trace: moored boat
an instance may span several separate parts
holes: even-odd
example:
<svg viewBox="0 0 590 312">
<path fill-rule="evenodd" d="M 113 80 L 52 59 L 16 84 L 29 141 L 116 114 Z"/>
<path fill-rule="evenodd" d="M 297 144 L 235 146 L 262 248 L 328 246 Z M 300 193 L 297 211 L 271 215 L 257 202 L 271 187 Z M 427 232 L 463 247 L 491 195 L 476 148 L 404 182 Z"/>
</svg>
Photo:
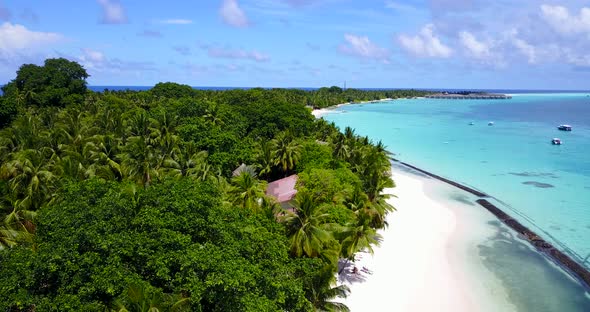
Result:
<svg viewBox="0 0 590 312">
<path fill-rule="evenodd" d="M 562 141 L 558 138 L 553 138 L 552 140 L 552 144 L 555 145 L 561 145 L 562 143 Z"/>
<path fill-rule="evenodd" d="M 488 124 L 488 126 L 493 126 L 494 124 L 493 120 L 492 122 L 491 120 Z"/>
<path fill-rule="evenodd" d="M 569 125 L 561 125 L 557 127 L 559 128 L 558 129 L 562 131 L 572 131 L 572 127 Z"/>
</svg>

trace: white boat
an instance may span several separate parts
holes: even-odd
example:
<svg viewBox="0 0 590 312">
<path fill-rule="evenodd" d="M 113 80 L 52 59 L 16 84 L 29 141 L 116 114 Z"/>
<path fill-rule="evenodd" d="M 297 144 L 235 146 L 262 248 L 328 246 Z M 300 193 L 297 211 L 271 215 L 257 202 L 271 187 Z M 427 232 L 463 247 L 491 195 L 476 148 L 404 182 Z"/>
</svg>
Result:
<svg viewBox="0 0 590 312">
<path fill-rule="evenodd" d="M 555 145 L 561 145 L 562 143 L 562 141 L 558 138 L 553 138 L 552 140 L 552 144 Z"/>
<path fill-rule="evenodd" d="M 566 124 L 558 126 L 558 129 L 562 131 L 572 131 L 572 126 Z"/>
<path fill-rule="evenodd" d="M 488 124 L 488 126 L 493 126 L 494 124 L 493 120 L 492 122 L 491 120 Z"/>
<path fill-rule="evenodd" d="M 470 122 L 469 125 L 474 125 L 474 122 Z"/>
</svg>

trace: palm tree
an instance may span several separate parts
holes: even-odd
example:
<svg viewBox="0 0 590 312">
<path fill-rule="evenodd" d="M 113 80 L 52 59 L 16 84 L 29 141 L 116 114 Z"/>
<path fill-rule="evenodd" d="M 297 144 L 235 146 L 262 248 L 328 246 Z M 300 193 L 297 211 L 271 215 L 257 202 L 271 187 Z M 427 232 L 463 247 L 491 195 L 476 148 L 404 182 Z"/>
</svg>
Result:
<svg viewBox="0 0 590 312">
<path fill-rule="evenodd" d="M 220 105 L 216 103 L 210 102 L 209 102 L 207 107 L 205 110 L 205 114 L 203 117 L 206 121 L 210 122 L 213 126 L 222 126 L 223 124 L 223 120 L 221 119 L 220 112 Z"/>
<path fill-rule="evenodd" d="M 33 238 L 36 228 L 34 221 L 36 217 L 36 212 L 27 209 L 27 204 L 23 200 L 17 199 L 15 194 L 13 193 L 8 195 L 0 201 L 0 206 L 6 213 L 0 225 L 0 250 L 7 248 L 9 248 L 21 243 L 32 243 Z"/>
<path fill-rule="evenodd" d="M 300 147 L 295 141 L 290 134 L 284 132 L 277 135 L 273 142 L 275 149 L 274 153 L 275 159 L 275 165 L 279 165 L 286 176 L 289 171 L 294 169 L 296 164 L 299 159 L 300 155 Z"/>
<path fill-rule="evenodd" d="M 156 169 L 158 159 L 157 158 L 153 146 L 147 143 L 143 137 L 132 137 L 123 149 L 125 151 L 119 156 L 122 160 L 122 172 L 124 172 L 127 177 L 137 182 L 146 187 L 152 182 L 153 178 L 158 176 L 158 172 Z"/>
<path fill-rule="evenodd" d="M 327 266 L 320 270 L 317 276 L 312 279 L 312 284 L 307 287 L 309 289 L 306 296 L 313 306 L 315 311 L 347 312 L 351 310 L 344 304 L 332 300 L 336 298 L 345 298 L 349 295 L 350 291 L 346 285 L 332 286 L 334 283 L 334 274 L 330 266 Z"/>
<path fill-rule="evenodd" d="M 26 150 L 16 154 L 14 159 L 3 165 L 0 169 L 0 177 L 9 179 L 9 184 L 11 191 L 31 209 L 36 210 L 51 196 L 54 182 L 56 177 L 40 151 L 36 150 Z"/>
<path fill-rule="evenodd" d="M 150 293 L 148 287 L 141 285 L 133 285 L 128 287 L 124 295 L 119 299 L 115 301 L 115 309 L 110 311 L 123 312 L 149 312 L 180 311 L 184 309 L 186 304 L 189 302 L 189 298 L 179 295 L 163 294 L 152 292 Z"/>
<path fill-rule="evenodd" d="M 356 136 L 355 133 L 354 129 L 350 128 L 351 127 L 346 127 L 344 133 L 345 136 L 348 141 L 355 139 Z"/>
<path fill-rule="evenodd" d="M 341 160 L 347 160 L 350 155 L 350 151 L 348 146 L 346 137 L 342 134 L 338 132 L 336 135 L 336 138 L 332 141 L 333 153 L 334 157 Z"/>
<path fill-rule="evenodd" d="M 69 156 L 64 157 L 59 159 L 56 163 L 56 171 L 61 178 L 69 178 L 75 181 L 79 181 L 84 180 L 90 176 L 89 171 L 84 167 L 80 161 L 73 157 Z"/>
<path fill-rule="evenodd" d="M 276 162 L 275 161 L 273 149 L 274 149 L 273 142 L 271 141 L 264 141 L 259 144 L 257 158 L 257 167 L 259 171 L 260 176 L 265 177 L 269 176 L 272 172 Z"/>
<path fill-rule="evenodd" d="M 123 177 L 123 173 L 117 157 L 121 147 L 121 138 L 116 138 L 112 135 L 94 135 L 85 145 L 83 151 L 84 156 L 90 164 L 88 170 L 90 176 L 97 176 L 104 179 L 121 181 Z"/>
<path fill-rule="evenodd" d="M 233 199 L 233 203 L 243 208 L 258 212 L 265 196 L 266 182 L 256 179 L 256 174 L 253 168 L 248 166 L 236 176 L 231 179 L 232 187 L 229 194 Z"/>
<path fill-rule="evenodd" d="M 381 237 L 370 224 L 370 216 L 361 214 L 357 217 L 357 224 L 352 224 L 346 227 L 340 232 L 337 234 L 342 238 L 341 247 L 341 257 L 352 260 L 354 258 L 354 254 L 362 250 L 366 250 L 372 254 L 374 245 L 379 245 Z"/>
<path fill-rule="evenodd" d="M 0 251 L 5 250 L 3 249 L 11 248 L 17 245 L 18 245 L 18 239 L 19 235 L 18 231 L 12 229 L 4 225 L 0 225 Z"/>
<path fill-rule="evenodd" d="M 28 115 L 17 118 L 13 123 L 10 134 L 11 140 L 15 142 L 18 147 L 18 150 L 31 149 L 35 149 L 39 147 L 40 129 L 40 120 L 35 115 L 31 114 L 26 114 Z"/>
<path fill-rule="evenodd" d="M 192 148 L 183 148 L 182 150 L 178 151 L 171 157 L 165 160 L 161 169 L 162 174 L 174 177 L 191 177 L 203 181 L 211 177 L 212 177 L 212 166 L 207 162 L 208 152 L 206 151 L 196 151 Z"/>
<path fill-rule="evenodd" d="M 157 122 L 149 117 L 145 111 L 140 111 L 131 118 L 127 124 L 129 136 L 132 137 L 141 137 L 148 141 L 147 143 L 151 143 L 151 139 L 155 136 L 159 136 L 159 131 L 156 126 Z"/>
<path fill-rule="evenodd" d="M 310 193 L 306 192 L 301 192 L 297 194 L 295 202 L 295 213 L 289 214 L 285 217 L 285 223 L 289 240 L 291 254 L 298 257 L 305 255 L 309 257 L 319 257 L 326 246 L 328 241 L 332 239 L 332 235 L 329 231 L 330 225 L 326 222 L 328 214 L 322 212 Z"/>
<path fill-rule="evenodd" d="M 86 137 L 88 130 L 84 120 L 86 116 L 85 112 L 69 111 L 64 111 L 62 120 L 56 125 L 61 131 L 63 138 L 64 145 L 63 149 L 68 156 L 76 157 L 81 160 Z"/>
</svg>

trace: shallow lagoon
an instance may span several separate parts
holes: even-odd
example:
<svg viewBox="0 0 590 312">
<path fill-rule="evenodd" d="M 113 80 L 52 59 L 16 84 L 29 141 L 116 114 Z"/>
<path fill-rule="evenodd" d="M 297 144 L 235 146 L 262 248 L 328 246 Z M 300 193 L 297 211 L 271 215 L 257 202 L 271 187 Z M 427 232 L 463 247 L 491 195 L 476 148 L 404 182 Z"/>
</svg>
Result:
<svg viewBox="0 0 590 312">
<path fill-rule="evenodd" d="M 369 136 L 372 140 L 382 140 L 398 159 L 481 190 L 497 199 L 506 211 L 573 256 L 583 259 L 590 255 L 590 155 L 590 98 L 585 94 L 519 94 L 508 100 L 444 100 L 416 99 L 398 100 L 373 104 L 359 104 L 342 106 L 323 116 L 326 120 L 335 122 L 341 128 L 349 126 L 355 129 L 358 134 Z M 574 127 L 572 132 L 557 131 L 556 126 L 566 122 Z M 554 137 L 560 137 L 565 144 L 559 146 L 550 145 L 550 140 Z M 488 126 L 488 121 L 494 121 L 494 126 Z"/>
</svg>

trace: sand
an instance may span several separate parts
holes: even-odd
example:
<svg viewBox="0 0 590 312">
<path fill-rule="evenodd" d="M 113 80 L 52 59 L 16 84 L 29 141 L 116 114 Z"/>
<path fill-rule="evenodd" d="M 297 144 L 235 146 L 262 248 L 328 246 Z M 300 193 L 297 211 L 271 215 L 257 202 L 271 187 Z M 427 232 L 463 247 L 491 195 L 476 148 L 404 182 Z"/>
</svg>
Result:
<svg viewBox="0 0 590 312">
<path fill-rule="evenodd" d="M 355 264 L 360 274 L 347 273 L 340 276 L 340 282 L 345 283 L 350 287 L 351 293 L 348 298 L 339 301 L 343 302 L 353 311 L 480 311 L 482 302 L 476 298 L 464 277 L 465 273 L 450 264 L 449 243 L 457 229 L 457 218 L 452 210 L 426 196 L 424 183 L 417 177 L 396 171 L 393 177 L 397 185 L 396 189 L 388 189 L 387 193 L 393 193 L 399 197 L 388 199 L 398 210 L 387 216 L 389 227 L 379 233 L 384 237 L 381 245 L 374 248 L 374 254 L 360 253 Z M 350 275 L 361 280 L 350 283 Z"/>
</svg>

